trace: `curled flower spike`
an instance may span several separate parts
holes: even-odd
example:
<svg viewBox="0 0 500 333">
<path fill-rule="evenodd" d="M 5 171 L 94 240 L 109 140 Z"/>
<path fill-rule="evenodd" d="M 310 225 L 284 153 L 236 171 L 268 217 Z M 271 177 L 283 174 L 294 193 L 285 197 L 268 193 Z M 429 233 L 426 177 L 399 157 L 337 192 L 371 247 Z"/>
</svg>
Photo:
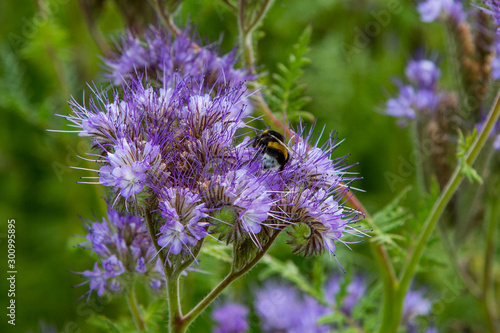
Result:
<svg viewBox="0 0 500 333">
<path fill-rule="evenodd" d="M 109 210 L 107 219 L 103 219 L 102 222 L 93 222 L 88 225 L 87 243 L 82 243 L 81 246 L 95 252 L 100 260 L 94 264 L 94 269 L 78 273 L 88 280 L 82 284 L 89 283 L 90 290 L 85 294 L 89 296 L 95 290 L 100 298 L 105 292 L 116 293 L 130 287 L 130 283 L 136 277 L 145 279 L 154 290 L 158 290 L 165 282 L 162 266 L 158 266 L 158 260 L 154 258 L 156 252 L 148 231 L 142 219 L 128 215 L 122 215 L 115 211 Z"/>
</svg>

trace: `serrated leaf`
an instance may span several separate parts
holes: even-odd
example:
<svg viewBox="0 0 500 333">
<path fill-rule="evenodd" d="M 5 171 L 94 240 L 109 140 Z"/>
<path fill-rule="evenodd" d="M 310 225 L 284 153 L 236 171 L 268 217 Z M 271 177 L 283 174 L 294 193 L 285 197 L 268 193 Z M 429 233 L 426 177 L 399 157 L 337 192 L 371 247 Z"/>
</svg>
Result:
<svg viewBox="0 0 500 333">
<path fill-rule="evenodd" d="M 291 122 L 297 122 L 299 118 L 294 112 L 303 112 L 303 108 L 310 100 L 305 95 L 306 86 L 300 83 L 300 78 L 303 74 L 302 68 L 310 63 L 310 60 L 305 57 L 309 50 L 309 43 L 312 30 L 309 25 L 302 33 L 294 46 L 286 64 L 278 62 L 276 72 L 271 74 L 272 82 L 268 90 L 268 100 L 270 107 L 276 114 L 285 112 Z M 305 119 L 314 121 L 312 114 L 308 113 Z"/>
<path fill-rule="evenodd" d="M 474 128 L 473 132 L 468 136 L 465 137 L 462 131 L 458 130 L 458 140 L 457 151 L 456 155 L 459 160 L 461 168 L 461 173 L 467 178 L 469 182 L 477 182 L 481 184 L 483 183 L 483 179 L 475 169 L 471 165 L 467 163 L 466 156 L 469 149 L 472 145 L 477 135 L 477 128 Z"/>
<path fill-rule="evenodd" d="M 392 201 L 381 210 L 373 215 L 373 221 L 379 230 L 374 232 L 379 235 L 385 233 L 405 224 L 410 217 L 409 212 L 407 208 L 401 206 L 402 201 L 406 196 L 411 189 L 410 185 L 401 191 Z"/>
<path fill-rule="evenodd" d="M 476 182 L 480 184 L 484 183 L 482 178 L 476 170 L 470 165 L 465 162 L 465 158 L 462 159 L 463 163 L 461 169 L 461 173 L 467 178 L 469 182 Z"/>
<path fill-rule="evenodd" d="M 162 318 L 166 312 L 167 314 L 168 308 L 166 299 L 162 298 L 158 298 L 158 299 L 154 301 L 149 304 L 146 310 L 141 307 L 142 316 L 148 328 L 155 327 L 159 327 L 158 323 L 162 320 Z"/>
</svg>

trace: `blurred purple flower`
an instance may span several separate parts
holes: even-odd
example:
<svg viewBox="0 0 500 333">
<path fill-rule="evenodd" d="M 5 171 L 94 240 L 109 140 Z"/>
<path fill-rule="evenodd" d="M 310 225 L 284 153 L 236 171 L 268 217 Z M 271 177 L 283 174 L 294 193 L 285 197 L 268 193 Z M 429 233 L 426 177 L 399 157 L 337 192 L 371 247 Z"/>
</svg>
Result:
<svg viewBox="0 0 500 333">
<path fill-rule="evenodd" d="M 460 1 L 448 0 L 426 0 L 419 3 L 417 7 L 422 22 L 431 22 L 443 17 L 452 19 L 457 23 L 463 22 L 466 18 L 466 14 Z"/>
<path fill-rule="evenodd" d="M 411 85 L 405 85 L 400 81 L 396 79 L 396 83 L 399 88 L 399 93 L 397 97 L 390 98 L 386 103 L 385 113 L 391 116 L 404 119 L 414 119 L 419 112 L 433 112 L 439 104 L 441 97 L 437 90 L 437 83 L 440 77 L 440 71 L 433 61 L 425 59 L 419 60 L 411 60 L 407 65 L 405 69 L 405 74 Z"/>
<path fill-rule="evenodd" d="M 409 290 L 406 294 L 403 305 L 403 314 L 402 323 L 408 327 L 409 332 L 416 332 L 416 318 L 419 316 L 425 316 L 430 314 L 431 310 L 432 304 L 429 300 L 425 298 L 422 291 Z"/>
<path fill-rule="evenodd" d="M 249 327 L 247 318 L 249 311 L 246 306 L 236 303 L 228 303 L 219 307 L 213 311 L 212 316 L 213 320 L 217 322 L 217 327 L 214 328 L 213 333 L 242 333 L 247 331 Z"/>
<path fill-rule="evenodd" d="M 495 50 L 495 55 L 491 63 L 491 73 L 493 80 L 499 80 L 500 78 L 500 35 L 498 34 L 497 33 L 495 40 L 494 48 Z"/>
<path fill-rule="evenodd" d="M 391 98 L 387 101 L 386 106 L 386 114 L 395 117 L 414 119 L 416 114 L 414 108 L 415 94 L 413 86 L 400 86 L 400 90 L 399 95 L 395 98 Z"/>
<path fill-rule="evenodd" d="M 500 150 L 500 134 L 497 134 L 494 141 L 493 146 L 494 149 L 496 150 Z"/>
<path fill-rule="evenodd" d="M 265 332 L 277 332 L 298 333 L 302 332 L 321 333 L 330 331 L 328 325 L 317 325 L 319 318 L 328 313 L 329 309 L 320 305 L 317 301 L 308 296 L 306 297 L 301 297 L 296 289 L 290 286 L 269 282 L 262 288 L 256 291 L 255 296 L 255 309 L 257 314 L 261 320 L 262 327 Z"/>
<path fill-rule="evenodd" d="M 425 89 L 434 90 L 438 81 L 440 77 L 440 71 L 437 67 L 433 61 L 426 59 L 420 60 L 411 60 L 408 64 L 405 70 L 405 74 L 408 80 L 417 87 L 421 89 Z"/>
</svg>

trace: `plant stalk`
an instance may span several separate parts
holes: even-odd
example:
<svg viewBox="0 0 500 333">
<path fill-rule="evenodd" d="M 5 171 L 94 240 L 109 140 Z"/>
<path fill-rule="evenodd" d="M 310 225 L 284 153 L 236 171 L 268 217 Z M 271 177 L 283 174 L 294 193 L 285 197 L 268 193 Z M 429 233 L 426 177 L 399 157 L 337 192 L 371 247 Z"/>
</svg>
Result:
<svg viewBox="0 0 500 333">
<path fill-rule="evenodd" d="M 138 305 L 135 293 L 135 288 L 132 286 L 129 291 L 128 295 L 127 296 L 127 302 L 133 319 L 136 327 L 138 331 L 143 332 L 145 332 L 146 328 L 146 327 L 145 323 L 140 314 Z"/>
<path fill-rule="evenodd" d="M 408 290 L 428 240 L 446 206 L 458 188 L 464 177 L 460 163 L 459 163 L 450 179 L 432 209 L 423 226 L 423 228 L 418 238 L 415 248 L 411 254 L 407 264 L 402 272 L 401 281 L 396 291 L 396 295 L 392 309 L 392 318 L 385 314 L 380 333 L 396 333 L 401 315 L 404 298 Z M 500 115 L 500 90 L 495 99 L 494 106 L 490 112 L 484 126 L 465 156 L 465 162 L 469 165 L 473 164 L 486 142 L 494 127 L 494 126 Z"/>
</svg>

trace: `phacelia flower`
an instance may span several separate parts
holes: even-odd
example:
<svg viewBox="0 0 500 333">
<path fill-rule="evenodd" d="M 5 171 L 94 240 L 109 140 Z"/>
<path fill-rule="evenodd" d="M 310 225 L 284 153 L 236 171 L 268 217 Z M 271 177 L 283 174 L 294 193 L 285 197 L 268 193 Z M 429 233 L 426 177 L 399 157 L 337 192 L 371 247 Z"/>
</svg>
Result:
<svg viewBox="0 0 500 333">
<path fill-rule="evenodd" d="M 80 135 L 92 137 L 99 168 L 97 172 L 99 184 L 110 187 L 112 207 L 124 207 L 128 211 L 149 210 L 156 234 L 156 240 L 170 261 L 174 257 L 185 258 L 194 256 L 196 246 L 200 246 L 207 234 L 227 243 L 248 244 L 259 250 L 272 236 L 286 228 L 290 228 L 289 236 L 293 251 L 307 256 L 319 254 L 326 250 L 334 254 L 337 242 L 346 243 L 345 234 L 363 234 L 352 226 L 362 216 L 341 204 L 354 178 L 345 174 L 348 167 L 344 157 L 331 158 L 338 144 L 331 135 L 325 144 L 319 145 L 320 137 L 313 141 L 314 131 L 299 127 L 295 138 L 286 140 L 291 160 L 280 170 L 265 169 L 259 150 L 252 147 L 250 137 L 241 138 L 239 132 L 250 129 L 246 124 L 251 120 L 245 103 L 246 89 L 242 83 L 236 86 L 225 84 L 208 89 L 193 84 L 193 79 L 174 74 L 159 88 L 144 82 L 143 77 L 130 76 L 122 91 L 116 90 L 109 93 L 94 89 L 91 101 L 87 106 L 72 102 L 73 114 L 66 117 L 80 131 Z M 133 265 L 143 271 L 143 262 Z"/>
<path fill-rule="evenodd" d="M 182 189 L 166 188 L 164 194 L 163 199 L 160 200 L 160 207 L 163 217 L 166 219 L 164 224 L 160 227 L 160 232 L 158 240 L 158 244 L 163 248 L 169 247 L 169 252 L 175 255 L 179 254 L 184 246 L 187 251 L 189 247 L 195 246 L 197 242 L 206 236 L 208 224 L 207 219 L 207 214 L 208 210 L 200 199 L 200 195 L 195 194 L 186 188 Z"/>
<path fill-rule="evenodd" d="M 286 285 L 268 282 L 263 288 L 256 291 L 255 296 L 255 310 L 261 321 L 262 328 L 266 332 L 283 332 L 294 333 L 305 332 L 318 333 L 329 332 L 329 325 L 318 325 L 318 320 L 329 312 L 329 309 L 320 305 L 317 301 L 310 297 L 300 295 L 296 289 L 290 286 Z"/>
<path fill-rule="evenodd" d="M 437 90 L 437 85 L 440 75 L 440 71 L 433 61 L 426 59 L 420 60 L 411 60 L 408 64 L 405 70 L 406 77 L 411 84 L 405 85 L 400 81 L 395 81 L 399 89 L 399 94 L 395 97 L 389 99 L 386 103 L 385 114 L 402 119 L 414 119 L 418 113 L 427 112 L 434 112 L 440 101 L 440 95 Z"/>
<path fill-rule="evenodd" d="M 466 18 L 466 14 L 460 1 L 450 0 L 426 0 L 419 3 L 417 7 L 422 22 L 432 22 L 440 18 L 448 18 L 458 23 L 463 22 Z"/>
<path fill-rule="evenodd" d="M 172 78 L 172 74 L 177 73 L 184 77 L 191 76 L 198 85 L 206 85 L 210 88 L 228 83 L 235 86 L 255 78 L 245 69 L 237 69 L 235 66 L 238 61 L 235 50 L 223 56 L 218 55 L 218 45 L 201 46 L 199 41 L 191 37 L 189 31 L 174 37 L 164 30 L 152 26 L 147 28 L 142 32 L 129 32 L 121 38 L 120 51 L 103 61 L 109 69 L 109 77 L 115 85 L 120 85 L 134 75 L 138 73 L 145 73 L 150 78 L 159 80 L 163 82 Z"/>
<path fill-rule="evenodd" d="M 213 320 L 218 323 L 217 324 L 213 331 L 215 333 L 242 333 L 247 331 L 249 327 L 248 320 L 249 309 L 243 305 L 236 303 L 228 303 L 219 307 L 213 311 L 212 316 Z"/>
<path fill-rule="evenodd" d="M 87 242 L 80 245 L 96 253 L 99 260 L 94 265 L 94 269 L 78 273 L 88 280 L 84 284 L 89 283 L 90 288 L 87 293 L 88 297 L 95 290 L 100 298 L 106 292 L 121 292 L 134 277 L 140 277 L 145 279 L 154 290 L 159 289 L 165 282 L 162 266 L 158 266 L 158 260 L 155 256 L 156 252 L 146 227 L 141 218 L 128 215 L 122 215 L 115 211 L 109 210 L 107 219 L 103 219 L 102 222 L 93 222 L 88 225 Z"/>
<path fill-rule="evenodd" d="M 433 61 L 426 59 L 420 60 L 411 60 L 408 64 L 405 70 L 405 73 L 408 80 L 417 87 L 423 89 L 434 90 L 438 81 L 440 77 L 440 70 Z"/>
</svg>

